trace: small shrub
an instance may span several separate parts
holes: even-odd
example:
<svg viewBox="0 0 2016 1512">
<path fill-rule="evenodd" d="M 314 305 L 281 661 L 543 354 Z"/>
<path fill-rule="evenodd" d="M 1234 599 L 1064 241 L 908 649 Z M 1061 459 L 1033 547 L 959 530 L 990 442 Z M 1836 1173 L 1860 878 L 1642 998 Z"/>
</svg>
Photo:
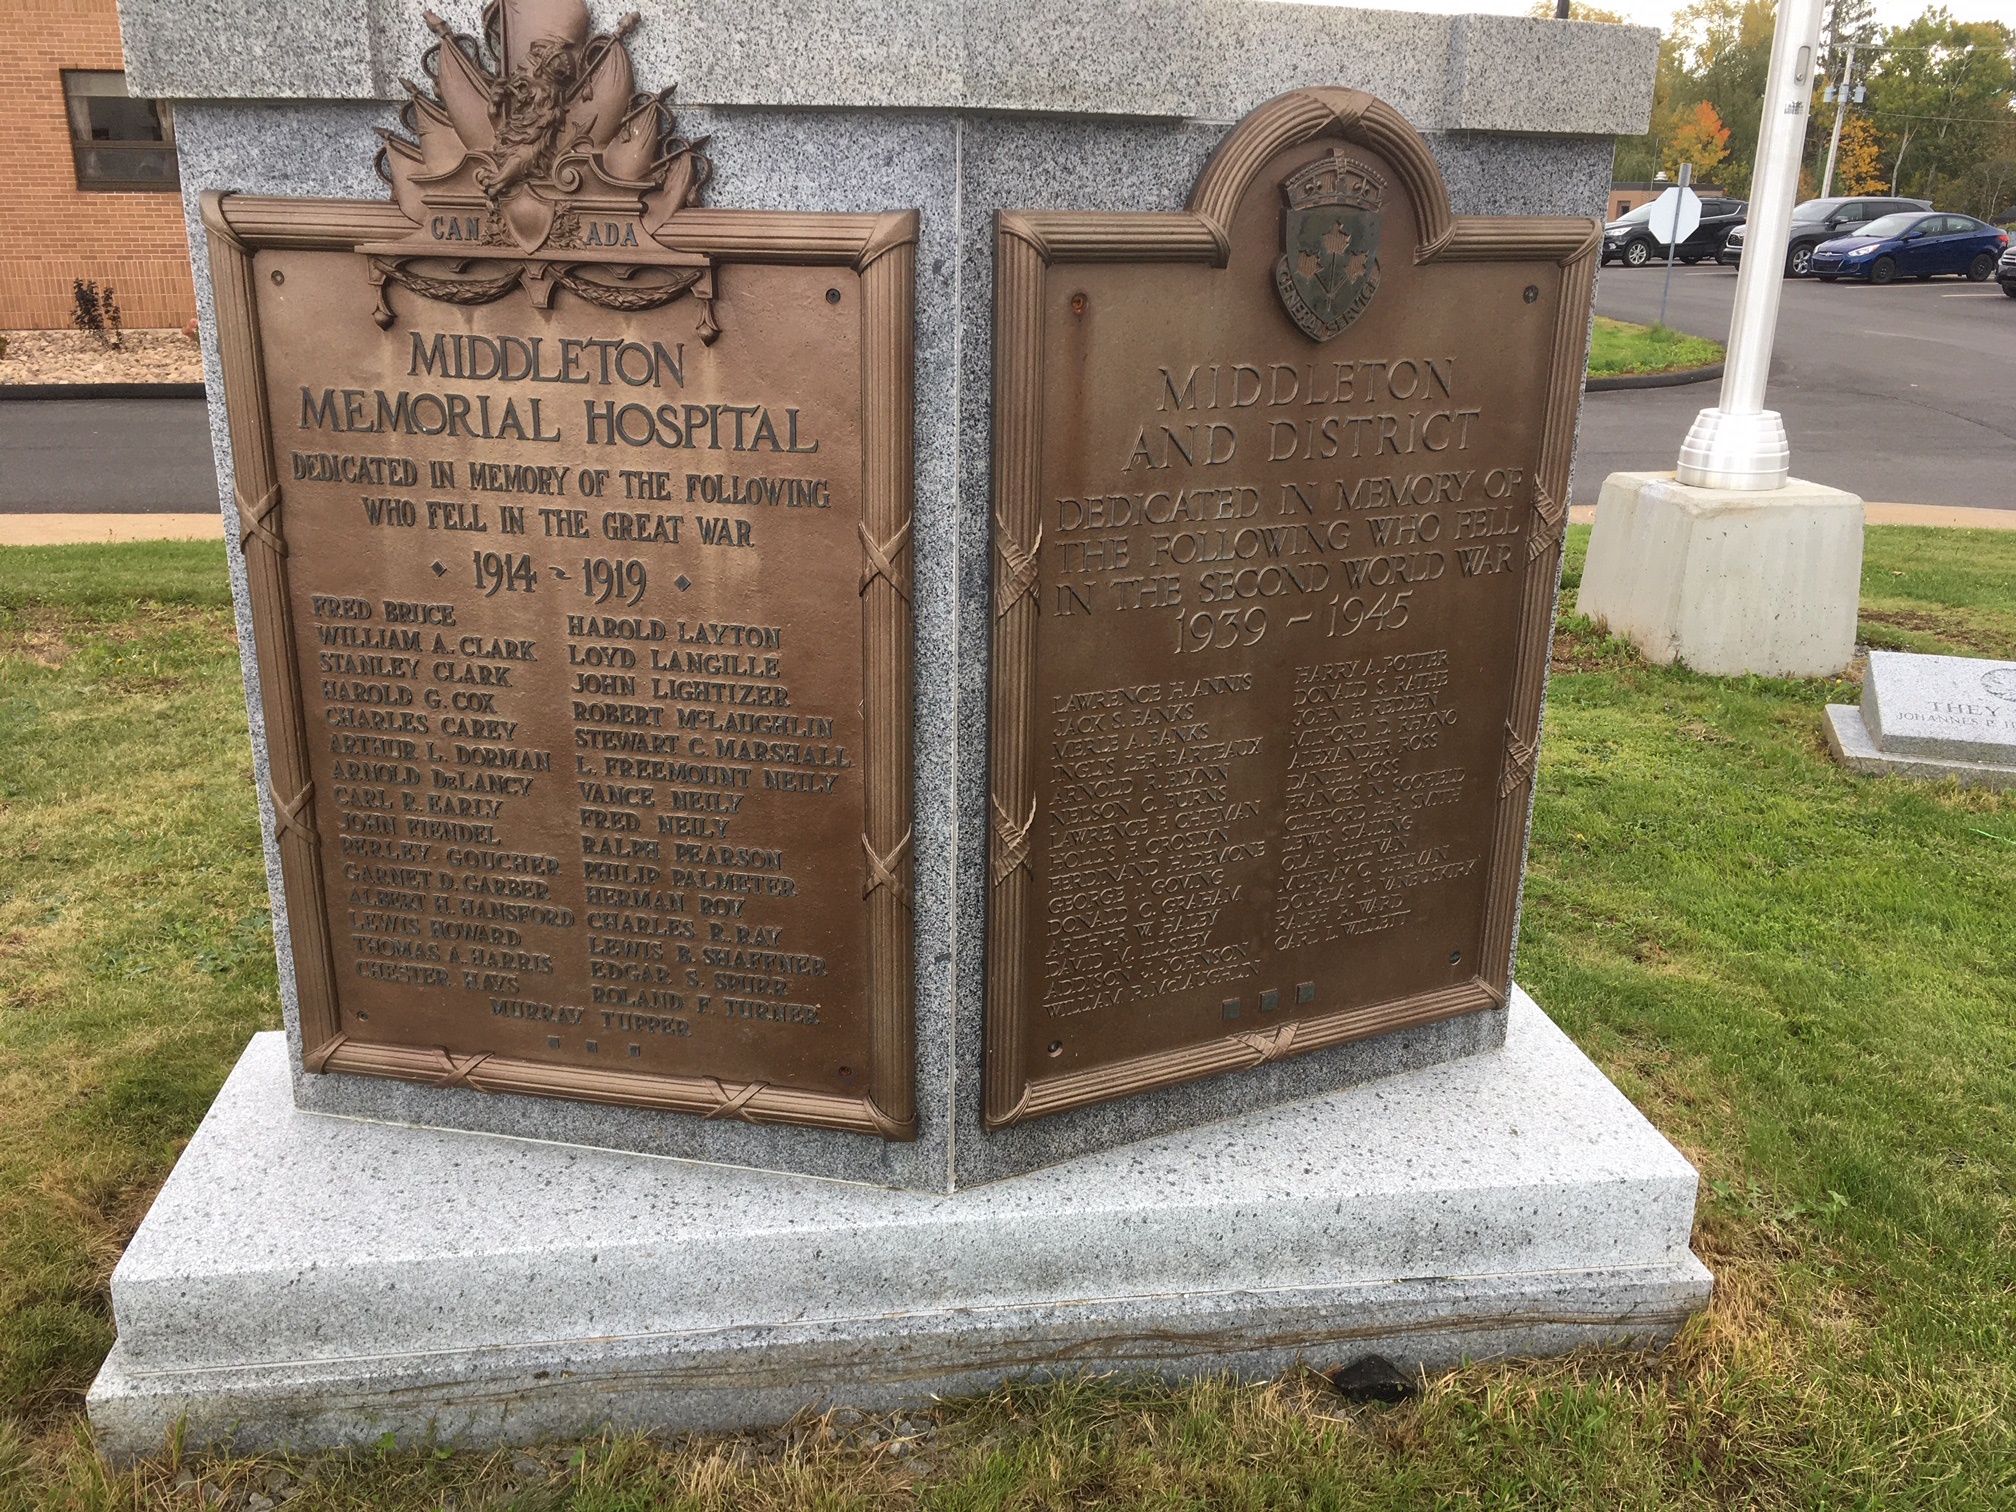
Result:
<svg viewBox="0 0 2016 1512">
<path fill-rule="evenodd" d="M 95 280 L 73 279 L 73 304 L 72 323 L 76 328 L 97 338 L 102 345 L 110 349 L 118 349 L 122 344 L 122 313 L 117 305 L 114 288 L 109 283 L 101 292 Z"/>
</svg>

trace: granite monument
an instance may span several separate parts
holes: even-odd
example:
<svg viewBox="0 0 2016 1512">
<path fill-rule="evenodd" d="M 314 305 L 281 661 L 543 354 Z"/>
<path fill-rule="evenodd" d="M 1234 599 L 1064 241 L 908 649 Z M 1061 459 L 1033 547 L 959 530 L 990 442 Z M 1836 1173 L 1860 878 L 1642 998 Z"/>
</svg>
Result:
<svg viewBox="0 0 2016 1512">
<path fill-rule="evenodd" d="M 736 1426 L 832 1401 L 881 1406 L 1034 1370 L 1269 1370 L 1378 1352 L 1406 1365 L 1668 1336 L 1710 1286 L 1688 1247 L 1695 1174 L 1513 983 L 1517 905 L 1596 228 L 1614 132 L 1643 129 L 1657 39 L 1637 28 L 1205 0 L 1179 7 L 655 3 L 620 21 L 571 0 L 500 0 L 441 19 L 361 0 L 305 11 L 128 0 L 121 19 L 135 87 L 175 100 L 276 923 L 285 1033 L 256 1036 L 121 1261 L 111 1287 L 119 1339 L 89 1399 L 106 1453 L 185 1443 L 512 1442 L 600 1428 Z M 1063 899 L 1105 865 L 1143 956 Z M 1059 764 L 1142 756 L 1049 747 L 1154 734 L 1173 759 L 1111 776 Z M 1065 827 L 1082 801 L 1161 805 Z"/>
</svg>

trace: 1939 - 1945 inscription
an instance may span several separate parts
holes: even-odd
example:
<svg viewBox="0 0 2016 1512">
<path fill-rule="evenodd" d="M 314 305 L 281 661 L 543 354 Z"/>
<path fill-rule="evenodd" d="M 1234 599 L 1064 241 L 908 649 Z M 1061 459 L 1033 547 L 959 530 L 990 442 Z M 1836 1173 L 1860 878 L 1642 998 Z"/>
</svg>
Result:
<svg viewBox="0 0 2016 1512">
<path fill-rule="evenodd" d="M 1220 146 L 1182 214 L 1002 213 L 997 231 L 995 607 L 985 1116 L 993 1126 L 1504 1003 L 1596 241 L 1590 220 L 1453 218 L 1426 144 L 1386 105 L 1351 90 L 1296 91 L 1257 109 Z"/>
<path fill-rule="evenodd" d="M 910 332 L 915 217 L 713 211 L 697 205 L 706 159 L 674 132 L 666 98 L 635 92 L 622 34 L 591 35 L 581 0 L 518 0 L 489 7 L 480 41 L 428 17 L 441 39 L 382 159 L 392 204 L 211 197 L 206 205 L 307 1066 L 907 1137 L 913 1132 L 908 891 Z"/>
</svg>

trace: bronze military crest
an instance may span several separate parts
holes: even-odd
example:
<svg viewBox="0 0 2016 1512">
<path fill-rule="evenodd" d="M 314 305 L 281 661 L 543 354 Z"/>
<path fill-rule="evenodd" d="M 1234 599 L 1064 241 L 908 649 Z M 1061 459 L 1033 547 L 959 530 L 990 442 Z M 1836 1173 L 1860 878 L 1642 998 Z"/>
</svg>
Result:
<svg viewBox="0 0 2016 1512">
<path fill-rule="evenodd" d="M 659 307 L 689 292 L 701 308 L 702 341 L 714 340 L 712 261 L 705 255 L 668 247 L 662 234 L 675 213 L 695 203 L 712 169 L 700 146 L 675 133 L 669 91 L 638 92 L 624 39 L 639 21 L 633 11 L 610 32 L 593 34 L 585 0 L 487 0 L 480 38 L 456 32 L 430 9 L 422 15 L 439 40 L 422 58 L 431 91 L 409 81 L 399 120 L 410 137 L 382 128 L 377 166 L 414 230 L 396 243 L 370 246 L 382 327 L 396 320 L 384 287 L 392 282 L 426 298 L 461 304 L 488 304 L 521 287 L 546 309 L 557 286 L 606 309 L 632 312 Z"/>
<path fill-rule="evenodd" d="M 1340 334 L 1369 306 L 1379 283 L 1378 243 L 1385 186 L 1383 178 L 1365 163 L 1336 150 L 1298 170 L 1285 180 L 1284 251 L 1275 268 L 1276 288 L 1289 315 L 1310 339 L 1324 342 Z"/>
</svg>

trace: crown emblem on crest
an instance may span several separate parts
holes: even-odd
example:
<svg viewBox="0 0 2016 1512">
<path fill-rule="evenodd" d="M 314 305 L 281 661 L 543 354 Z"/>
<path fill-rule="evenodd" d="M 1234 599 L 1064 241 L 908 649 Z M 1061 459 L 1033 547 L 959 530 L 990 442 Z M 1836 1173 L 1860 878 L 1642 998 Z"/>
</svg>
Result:
<svg viewBox="0 0 2016 1512">
<path fill-rule="evenodd" d="M 701 145 L 675 134 L 670 91 L 638 92 L 625 40 L 640 18 L 632 11 L 609 32 L 592 34 L 586 0 L 489 0 L 481 14 L 481 38 L 457 32 L 431 10 L 422 15 L 439 40 L 422 58 L 430 89 L 405 80 L 409 99 L 399 114 L 405 134 L 381 128 L 377 169 L 416 230 L 401 242 L 369 246 L 381 327 L 394 323 L 386 286 L 395 283 L 425 298 L 468 304 L 488 303 L 522 286 L 543 309 L 558 286 L 604 308 L 639 311 L 667 303 L 690 290 L 703 306 L 701 336 L 713 340 L 712 267 L 706 256 L 666 248 L 655 235 L 682 207 L 695 203 L 712 170 Z"/>
<path fill-rule="evenodd" d="M 1377 250 L 1387 181 L 1368 165 L 1336 150 L 1295 170 L 1283 180 L 1283 255 L 1274 266 L 1274 282 L 1286 313 L 1311 340 L 1326 341 L 1338 335 L 1367 309 L 1380 283 Z"/>
<path fill-rule="evenodd" d="M 1290 176 L 1283 184 L 1283 194 L 1290 209 L 1305 209 L 1319 205 L 1330 205 L 1375 212 L 1382 208 L 1386 184 L 1384 178 L 1365 164 L 1334 150 L 1329 156 L 1313 162 Z"/>
</svg>

